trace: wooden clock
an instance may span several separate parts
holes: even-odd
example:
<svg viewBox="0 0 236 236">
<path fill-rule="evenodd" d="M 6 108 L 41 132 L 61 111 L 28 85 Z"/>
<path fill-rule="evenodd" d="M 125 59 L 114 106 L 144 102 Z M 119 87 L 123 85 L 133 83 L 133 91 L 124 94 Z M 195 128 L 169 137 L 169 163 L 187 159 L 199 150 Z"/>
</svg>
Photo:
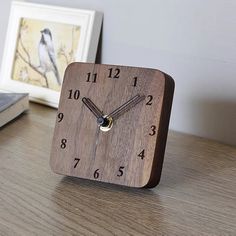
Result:
<svg viewBox="0 0 236 236">
<path fill-rule="evenodd" d="M 55 128 L 51 154 L 50 164 L 53 171 L 60 174 L 133 187 L 154 187 L 159 183 L 163 161 L 174 88 L 174 82 L 172 78 L 159 70 L 124 66 L 83 63 L 76 62 L 69 65 L 66 70 L 63 83 Z"/>
</svg>

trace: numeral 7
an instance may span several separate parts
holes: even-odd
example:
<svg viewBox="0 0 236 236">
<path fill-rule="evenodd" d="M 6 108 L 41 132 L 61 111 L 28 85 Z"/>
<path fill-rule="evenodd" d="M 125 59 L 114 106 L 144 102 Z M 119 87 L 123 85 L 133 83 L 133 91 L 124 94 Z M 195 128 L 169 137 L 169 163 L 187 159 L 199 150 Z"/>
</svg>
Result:
<svg viewBox="0 0 236 236">
<path fill-rule="evenodd" d="M 74 163 L 74 168 L 76 168 L 80 160 L 79 158 L 74 158 L 75 164 Z"/>
</svg>

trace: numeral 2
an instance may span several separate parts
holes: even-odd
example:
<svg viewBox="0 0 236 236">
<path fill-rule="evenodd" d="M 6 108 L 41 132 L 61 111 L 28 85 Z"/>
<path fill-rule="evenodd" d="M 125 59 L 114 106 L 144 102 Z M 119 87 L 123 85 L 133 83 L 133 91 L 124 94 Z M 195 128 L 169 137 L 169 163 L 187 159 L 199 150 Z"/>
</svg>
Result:
<svg viewBox="0 0 236 236">
<path fill-rule="evenodd" d="M 118 79 L 120 75 L 120 69 L 118 68 L 115 69 L 111 68 L 110 67 L 109 72 L 108 78 L 111 78 Z"/>
<path fill-rule="evenodd" d="M 149 98 L 149 99 L 146 104 L 147 105 L 152 105 L 153 96 L 151 95 L 146 96 Z"/>
</svg>

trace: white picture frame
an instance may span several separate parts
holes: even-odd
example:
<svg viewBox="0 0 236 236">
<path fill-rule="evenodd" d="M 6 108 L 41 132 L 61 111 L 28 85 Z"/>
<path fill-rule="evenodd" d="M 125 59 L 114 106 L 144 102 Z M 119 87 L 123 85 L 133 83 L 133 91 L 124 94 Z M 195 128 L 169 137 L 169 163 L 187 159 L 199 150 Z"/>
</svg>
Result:
<svg viewBox="0 0 236 236">
<path fill-rule="evenodd" d="M 20 27 L 22 27 L 22 19 L 32 19 L 38 21 L 50 22 L 68 25 L 79 26 L 79 40 L 76 52 L 75 53 L 75 61 L 86 62 L 95 62 L 96 55 L 102 22 L 103 14 L 99 12 L 91 10 L 84 10 L 39 4 L 17 1 L 13 1 L 11 7 L 7 33 L 0 75 L 0 89 L 5 91 L 29 93 L 30 97 L 30 100 L 57 108 L 59 103 L 60 91 L 56 91 L 44 86 L 37 86 L 27 83 L 21 81 L 13 80 L 12 76 L 14 63 L 16 63 L 16 51 L 19 39 L 18 39 Z"/>
</svg>

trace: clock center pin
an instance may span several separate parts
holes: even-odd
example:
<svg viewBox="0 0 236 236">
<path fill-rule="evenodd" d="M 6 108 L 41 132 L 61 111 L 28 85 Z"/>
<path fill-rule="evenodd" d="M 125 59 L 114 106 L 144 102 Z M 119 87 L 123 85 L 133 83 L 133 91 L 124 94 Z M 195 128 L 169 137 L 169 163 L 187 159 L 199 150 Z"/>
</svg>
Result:
<svg viewBox="0 0 236 236">
<path fill-rule="evenodd" d="M 101 116 L 103 117 L 99 117 L 97 120 L 98 125 L 100 126 L 100 130 L 104 132 L 105 132 L 109 131 L 112 127 L 113 125 L 113 121 L 112 117 L 108 116 Z"/>
</svg>

